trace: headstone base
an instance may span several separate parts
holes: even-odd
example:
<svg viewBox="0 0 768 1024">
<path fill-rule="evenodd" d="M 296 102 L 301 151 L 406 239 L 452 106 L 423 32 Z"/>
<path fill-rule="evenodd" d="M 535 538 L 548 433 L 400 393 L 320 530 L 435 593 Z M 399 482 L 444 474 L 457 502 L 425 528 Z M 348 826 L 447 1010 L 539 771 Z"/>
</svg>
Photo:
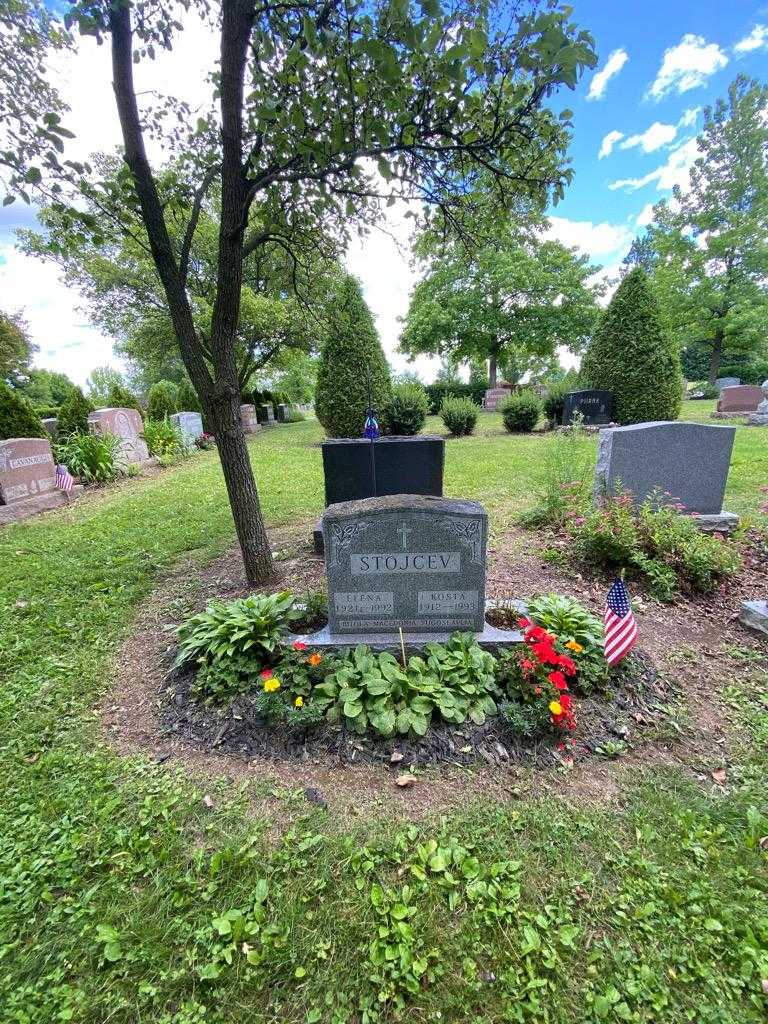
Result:
<svg viewBox="0 0 768 1024">
<path fill-rule="evenodd" d="M 739 616 L 739 620 L 743 625 L 768 637 L 768 601 L 747 601 L 742 604 Z"/>
<path fill-rule="evenodd" d="M 0 526 L 25 520 L 44 511 L 65 507 L 84 492 L 84 487 L 76 484 L 71 491 L 68 499 L 65 493 L 59 490 L 50 491 L 11 505 L 0 505 Z"/>
<path fill-rule="evenodd" d="M 749 416 L 747 420 L 747 425 L 752 426 L 768 426 L 768 415 L 763 415 L 756 413 Z"/>
<path fill-rule="evenodd" d="M 397 654 L 400 650 L 400 639 L 399 634 L 386 633 L 332 634 L 328 625 L 313 633 L 297 635 L 289 634 L 289 642 L 300 641 L 313 648 L 324 650 L 341 650 L 352 649 L 360 644 L 364 644 L 377 651 L 390 651 Z M 524 638 L 519 630 L 510 630 L 492 626 L 486 622 L 482 631 L 473 633 L 476 642 L 485 649 L 493 650 L 521 643 Z M 410 633 L 404 631 L 403 638 L 406 650 L 423 650 L 427 643 L 446 643 L 453 634 L 448 632 L 424 633 Z M 527 611 L 524 602 L 509 601 L 499 602 L 489 599 L 485 604 L 486 612 L 502 604 L 507 607 L 512 603 L 522 615 Z"/>
<path fill-rule="evenodd" d="M 728 535 L 732 534 L 736 529 L 739 523 L 739 516 L 731 512 L 723 511 L 718 514 L 702 514 L 697 516 L 695 520 L 698 527 L 703 533 L 722 533 Z"/>
</svg>

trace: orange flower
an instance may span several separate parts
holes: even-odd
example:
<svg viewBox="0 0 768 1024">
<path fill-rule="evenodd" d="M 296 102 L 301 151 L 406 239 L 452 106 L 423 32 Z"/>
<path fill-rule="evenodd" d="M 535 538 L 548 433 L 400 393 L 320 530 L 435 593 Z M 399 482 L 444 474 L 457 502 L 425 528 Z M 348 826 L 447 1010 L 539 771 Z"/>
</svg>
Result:
<svg viewBox="0 0 768 1024">
<path fill-rule="evenodd" d="M 314 667 L 321 663 L 322 658 L 321 654 L 316 652 L 309 656 L 308 661 L 310 665 Z"/>
</svg>

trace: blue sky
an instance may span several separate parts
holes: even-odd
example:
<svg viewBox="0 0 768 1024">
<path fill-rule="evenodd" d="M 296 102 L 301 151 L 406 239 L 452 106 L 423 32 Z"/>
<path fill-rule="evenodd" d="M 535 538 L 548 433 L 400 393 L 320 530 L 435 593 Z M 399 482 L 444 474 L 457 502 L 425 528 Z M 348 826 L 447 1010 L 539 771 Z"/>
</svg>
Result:
<svg viewBox="0 0 768 1024">
<path fill-rule="evenodd" d="M 727 93 L 727 87 L 739 72 L 766 80 L 768 76 L 768 1 L 656 0 L 572 0 L 575 21 L 594 35 L 599 55 L 598 68 L 585 75 L 574 94 L 565 89 L 553 100 L 556 110 L 568 106 L 574 111 L 574 136 L 570 150 L 576 176 L 563 202 L 551 211 L 553 236 L 578 247 L 612 275 L 654 203 L 670 195 L 672 183 L 686 184 L 688 168 L 696 155 L 694 138 L 701 125 L 701 109 Z M 13 228 L 31 224 L 33 212 L 17 203 L 0 211 L 0 302 L 4 308 L 23 310 L 39 349 L 36 364 L 67 372 L 82 384 L 96 365 L 120 365 L 112 350 L 112 342 L 91 327 L 79 306 L 79 297 L 60 282 L 55 268 L 30 260 L 13 249 Z M 395 351 L 401 323 L 415 279 L 407 248 L 409 222 L 393 206 L 387 233 L 377 232 L 349 247 L 347 267 L 360 276 L 389 358 L 397 369 L 406 365 Z M 73 107 L 66 123 L 76 134 L 74 157 L 117 147 L 119 135 L 111 90 L 108 48 L 83 39 L 76 56 L 57 56 L 51 73 Z M 199 27 L 189 29 L 171 55 L 137 69 L 140 88 L 165 87 L 195 105 L 202 102 L 203 78 L 215 49 L 209 33 Z M 416 366 L 426 381 L 433 377 L 436 363 L 424 359 Z"/>
</svg>

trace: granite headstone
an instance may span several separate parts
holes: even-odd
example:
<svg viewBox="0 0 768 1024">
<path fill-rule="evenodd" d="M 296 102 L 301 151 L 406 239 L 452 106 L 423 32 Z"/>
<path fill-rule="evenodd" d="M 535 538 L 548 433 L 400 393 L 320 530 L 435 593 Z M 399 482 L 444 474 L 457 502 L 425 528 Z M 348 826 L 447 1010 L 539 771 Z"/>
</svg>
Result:
<svg viewBox="0 0 768 1024">
<path fill-rule="evenodd" d="M 717 405 L 717 412 L 722 413 L 752 413 L 756 411 L 763 397 L 762 389 L 757 386 L 747 385 L 726 386 L 720 391 L 720 395 Z"/>
<path fill-rule="evenodd" d="M 170 421 L 174 426 L 178 427 L 183 437 L 187 443 L 192 443 L 195 439 L 203 434 L 203 428 L 202 417 L 199 412 L 189 411 L 183 411 L 170 415 Z"/>
<path fill-rule="evenodd" d="M 285 403 L 280 403 L 277 408 L 278 415 L 277 417 L 279 422 L 284 423 L 288 423 L 290 420 L 290 416 L 289 405 Z"/>
<path fill-rule="evenodd" d="M 501 387 L 491 388 L 486 390 L 483 401 L 484 408 L 489 411 L 495 411 L 498 405 L 507 398 L 509 397 L 512 392 L 511 386 Z"/>
<path fill-rule="evenodd" d="M 768 637 L 768 601 L 762 600 L 743 601 L 738 619 L 747 627 Z"/>
<path fill-rule="evenodd" d="M 240 413 L 242 429 L 245 434 L 251 434 L 256 433 L 259 429 L 259 422 L 254 404 L 244 404 L 240 406 Z"/>
<path fill-rule="evenodd" d="M 592 389 L 566 393 L 564 402 L 562 418 L 562 425 L 570 425 L 576 415 L 581 415 L 583 424 L 588 426 L 608 424 L 612 421 L 613 411 L 613 394 L 607 390 Z"/>
<path fill-rule="evenodd" d="M 732 426 L 669 421 L 662 421 L 604 429 L 600 434 L 595 482 L 596 496 L 614 493 L 620 488 L 631 493 L 639 504 L 655 491 L 667 501 L 681 503 L 687 513 L 716 516 L 721 513 L 736 428 Z"/>
<path fill-rule="evenodd" d="M 17 438 L 0 441 L 0 505 L 10 505 L 54 490 L 55 486 L 56 469 L 53 459 L 49 440 L 38 438 Z"/>
<path fill-rule="evenodd" d="M 457 630 L 482 631 L 484 625 L 487 524 L 485 509 L 476 502 L 419 495 L 401 494 L 332 505 L 323 514 L 330 629 L 332 635 L 397 633 L 399 628 L 408 633 L 443 633 Z"/>
<path fill-rule="evenodd" d="M 265 403 L 260 406 L 259 411 L 259 421 L 262 426 L 273 426 L 275 423 L 274 409 L 272 403 Z"/>
<path fill-rule="evenodd" d="M 115 462 L 121 465 L 138 464 L 149 460 L 149 450 L 141 435 L 143 424 L 141 416 L 137 410 L 132 408 L 103 408 L 91 413 L 88 418 L 89 429 L 94 433 L 108 433 L 117 437 L 120 443 Z"/>
<path fill-rule="evenodd" d="M 715 385 L 719 392 L 723 390 L 726 387 L 737 386 L 741 384 L 741 378 L 730 376 L 732 377 L 726 377 L 716 378 Z"/>
<path fill-rule="evenodd" d="M 748 424 L 754 426 L 768 426 L 768 379 L 762 383 L 761 392 L 763 397 L 756 410 L 753 414 L 749 416 Z"/>
</svg>

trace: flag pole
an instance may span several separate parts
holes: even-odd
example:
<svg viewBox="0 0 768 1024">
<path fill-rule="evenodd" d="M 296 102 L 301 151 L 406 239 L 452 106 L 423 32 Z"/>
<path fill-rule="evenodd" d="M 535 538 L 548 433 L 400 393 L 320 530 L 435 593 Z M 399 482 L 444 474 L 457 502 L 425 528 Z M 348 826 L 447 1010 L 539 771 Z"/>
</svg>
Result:
<svg viewBox="0 0 768 1024">
<path fill-rule="evenodd" d="M 375 440 L 374 436 L 370 436 L 370 454 L 372 481 L 373 497 L 378 496 L 375 457 Z M 366 373 L 368 417 L 373 416 L 372 398 L 369 366 L 367 362 L 365 367 Z"/>
</svg>

